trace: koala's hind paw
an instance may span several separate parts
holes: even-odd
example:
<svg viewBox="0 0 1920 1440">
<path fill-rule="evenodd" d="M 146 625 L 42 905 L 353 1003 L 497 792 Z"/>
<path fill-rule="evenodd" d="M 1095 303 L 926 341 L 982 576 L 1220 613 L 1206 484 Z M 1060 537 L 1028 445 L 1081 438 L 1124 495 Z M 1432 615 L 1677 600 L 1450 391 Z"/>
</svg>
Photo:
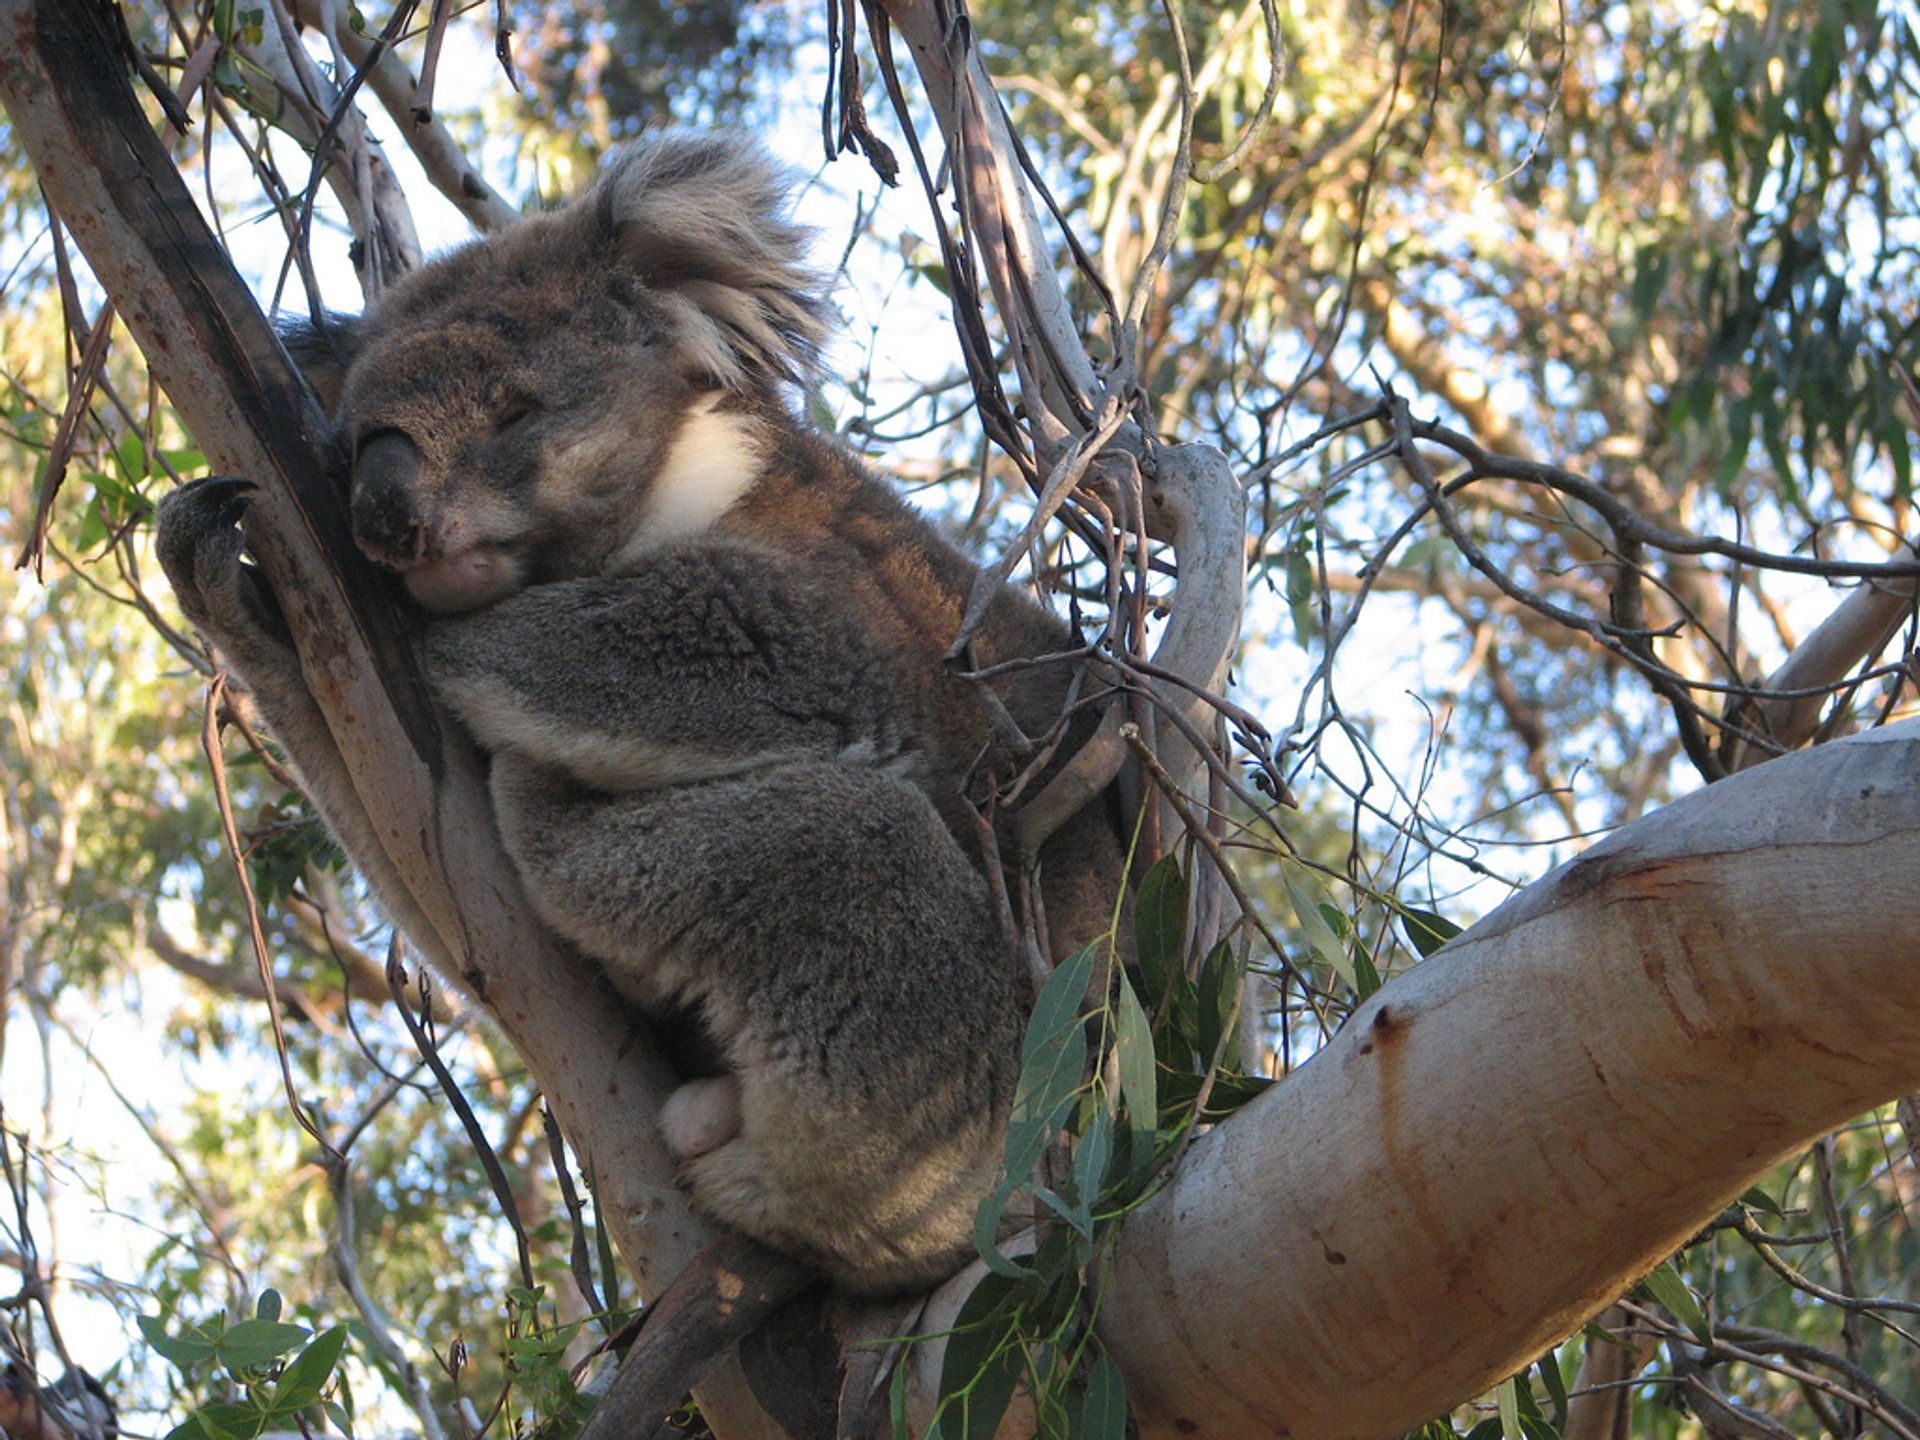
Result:
<svg viewBox="0 0 1920 1440">
<path fill-rule="evenodd" d="M 693 1080 L 678 1087 L 663 1105 L 658 1120 L 669 1150 L 679 1159 L 687 1160 L 709 1152 L 735 1138 L 741 1127 L 741 1099 L 739 1082 L 732 1076 Z"/>
<path fill-rule="evenodd" d="M 246 649 L 245 640 L 265 636 L 282 646 L 289 644 L 289 632 L 276 600 L 251 565 L 244 561 L 245 537 L 239 526 L 256 485 L 248 479 L 210 475 L 180 487 L 160 500 L 156 517 L 156 553 L 185 614 L 226 650 Z"/>
</svg>

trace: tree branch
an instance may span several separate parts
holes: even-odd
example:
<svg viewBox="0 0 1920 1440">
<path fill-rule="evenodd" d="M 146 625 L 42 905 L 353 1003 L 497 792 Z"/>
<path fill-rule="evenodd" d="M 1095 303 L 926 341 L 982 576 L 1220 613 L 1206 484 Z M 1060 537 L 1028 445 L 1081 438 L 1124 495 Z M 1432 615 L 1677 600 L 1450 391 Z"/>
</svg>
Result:
<svg viewBox="0 0 1920 1440">
<path fill-rule="evenodd" d="M 1367 1002 L 1323 1053 L 1195 1146 L 1170 1185 L 1127 1220 L 1109 1276 L 1101 1331 L 1123 1367 L 1142 1436 L 1263 1433 L 1283 1421 L 1294 1438 L 1395 1436 L 1509 1375 L 1629 1286 L 1778 1159 L 1839 1122 L 1920 1084 L 1920 1035 L 1908 1021 L 1920 997 L 1920 891 L 1900 880 L 1920 867 L 1920 722 L 1873 732 L 1738 775 L 1631 825 L 1528 890 Z M 1231 1373 L 1219 1366 L 1221 1315 L 1235 1316 Z"/>
</svg>

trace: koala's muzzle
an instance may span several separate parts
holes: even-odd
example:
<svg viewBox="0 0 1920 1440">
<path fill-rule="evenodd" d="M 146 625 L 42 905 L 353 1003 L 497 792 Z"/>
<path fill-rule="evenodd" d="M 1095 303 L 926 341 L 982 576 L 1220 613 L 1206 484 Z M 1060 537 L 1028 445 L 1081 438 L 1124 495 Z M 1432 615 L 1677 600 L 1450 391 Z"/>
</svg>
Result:
<svg viewBox="0 0 1920 1440">
<path fill-rule="evenodd" d="M 418 506 L 422 456 L 410 438 L 399 431 L 383 431 L 359 447 L 353 466 L 351 513 L 353 532 L 357 543 L 371 559 L 403 571 L 428 559 L 428 528 Z"/>
</svg>

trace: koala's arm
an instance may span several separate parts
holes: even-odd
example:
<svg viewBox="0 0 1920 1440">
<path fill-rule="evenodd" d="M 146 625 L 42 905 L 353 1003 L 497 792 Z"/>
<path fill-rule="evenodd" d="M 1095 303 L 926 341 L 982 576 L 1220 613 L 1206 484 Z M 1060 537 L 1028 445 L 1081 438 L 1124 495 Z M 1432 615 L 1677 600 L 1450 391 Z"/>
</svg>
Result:
<svg viewBox="0 0 1920 1440">
<path fill-rule="evenodd" d="M 245 539 L 239 527 L 253 483 L 228 477 L 208 477 L 180 487 L 160 500 L 156 520 L 156 552 L 184 614 L 217 649 L 251 694 L 262 718 L 297 770 L 305 790 L 376 893 L 390 917 L 420 945 L 437 952 L 436 934 L 393 868 L 363 806 L 328 723 L 309 689 L 281 607 L 256 570 L 242 561 Z"/>
<path fill-rule="evenodd" d="M 738 774 L 784 758 L 849 756 L 884 765 L 911 751 L 915 727 L 900 709 L 893 670 L 830 584 L 785 557 L 739 543 L 709 540 L 656 553 L 635 574 L 538 585 L 480 612 L 435 622 L 427 635 L 428 673 L 434 689 L 487 749 L 556 767 L 603 791 L 633 791 Z"/>
</svg>

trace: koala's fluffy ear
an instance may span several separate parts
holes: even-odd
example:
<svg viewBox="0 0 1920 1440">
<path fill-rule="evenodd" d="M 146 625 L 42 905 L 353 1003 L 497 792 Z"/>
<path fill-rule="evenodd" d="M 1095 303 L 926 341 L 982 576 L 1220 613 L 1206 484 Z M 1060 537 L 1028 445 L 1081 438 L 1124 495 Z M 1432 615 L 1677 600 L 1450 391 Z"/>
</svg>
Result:
<svg viewBox="0 0 1920 1440">
<path fill-rule="evenodd" d="M 635 143 L 605 161 L 592 197 L 599 223 L 613 236 L 618 264 L 676 312 L 678 335 L 689 363 L 732 389 L 776 380 L 803 382 L 813 374 L 831 329 L 824 278 L 806 263 L 809 232 L 788 218 L 792 176 L 756 143 L 716 134 L 670 133 Z"/>
<path fill-rule="evenodd" d="M 309 319 L 282 319 L 275 324 L 282 343 L 315 392 L 327 414 L 333 417 L 337 412 L 346 374 L 359 349 L 363 325 L 361 317 L 328 313 L 318 324 Z"/>
</svg>

